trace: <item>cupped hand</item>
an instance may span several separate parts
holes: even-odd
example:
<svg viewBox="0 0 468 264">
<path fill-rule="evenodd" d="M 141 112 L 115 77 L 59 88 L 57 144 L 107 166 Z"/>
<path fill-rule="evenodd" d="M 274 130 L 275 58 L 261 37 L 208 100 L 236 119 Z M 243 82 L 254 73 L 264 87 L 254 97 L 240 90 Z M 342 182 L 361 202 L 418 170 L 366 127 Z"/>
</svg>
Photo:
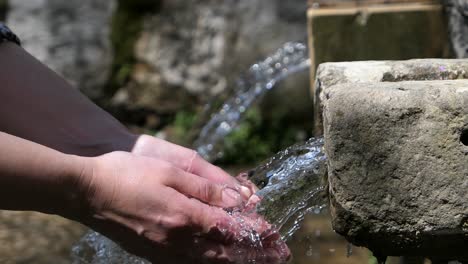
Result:
<svg viewBox="0 0 468 264">
<path fill-rule="evenodd" d="M 220 207 L 227 208 L 240 206 L 243 200 L 239 192 L 240 186 L 235 182 L 231 184 L 217 184 L 205 178 L 192 174 L 181 169 L 168 162 L 158 159 L 139 156 L 123 152 L 116 152 L 95 158 L 90 158 L 90 165 L 86 167 L 81 178 L 82 185 L 86 187 L 85 192 L 91 213 L 87 218 L 79 220 L 121 244 L 123 248 L 130 252 L 158 263 L 227 263 L 228 259 L 223 249 L 220 245 L 225 238 L 213 235 L 213 231 L 221 223 L 227 223 L 231 221 L 230 216 Z"/>
<path fill-rule="evenodd" d="M 226 184 L 239 185 L 236 179 L 220 168 L 206 161 L 195 151 L 169 142 L 158 138 L 146 135 L 140 135 L 137 140 L 133 148 L 132 153 L 138 155 L 156 158 L 166 161 L 178 168 L 189 173 L 202 177 L 219 184 Z M 244 199 L 248 199 L 256 190 L 255 189 L 245 188 L 244 186 L 239 190 Z"/>
</svg>

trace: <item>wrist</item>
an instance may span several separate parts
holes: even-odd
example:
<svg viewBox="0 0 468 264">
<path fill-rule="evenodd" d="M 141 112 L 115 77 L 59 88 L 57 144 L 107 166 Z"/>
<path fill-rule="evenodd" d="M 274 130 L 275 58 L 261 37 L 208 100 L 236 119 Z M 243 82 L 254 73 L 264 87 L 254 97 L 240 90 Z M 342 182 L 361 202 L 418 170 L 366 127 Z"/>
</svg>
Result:
<svg viewBox="0 0 468 264">
<path fill-rule="evenodd" d="M 64 203 L 61 207 L 60 211 L 57 214 L 61 215 L 67 218 L 83 222 L 83 220 L 88 218 L 91 213 L 91 209 L 89 195 L 92 181 L 94 164 L 94 158 L 91 158 L 73 155 L 66 155 L 67 168 L 69 168 L 68 172 L 64 174 L 64 178 L 61 182 L 60 188 L 62 192 L 62 197 L 64 197 Z"/>
</svg>

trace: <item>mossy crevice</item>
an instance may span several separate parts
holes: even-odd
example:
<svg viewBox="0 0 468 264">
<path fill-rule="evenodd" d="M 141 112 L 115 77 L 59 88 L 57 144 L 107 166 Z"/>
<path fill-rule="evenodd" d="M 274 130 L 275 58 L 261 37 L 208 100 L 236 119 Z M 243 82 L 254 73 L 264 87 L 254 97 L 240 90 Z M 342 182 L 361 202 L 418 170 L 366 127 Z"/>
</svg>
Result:
<svg viewBox="0 0 468 264">
<path fill-rule="evenodd" d="M 110 36 L 111 44 L 114 54 L 109 79 L 104 91 L 103 97 L 108 98 L 114 95 L 117 90 L 128 82 L 134 66 L 136 62 L 134 51 L 135 45 L 143 29 L 144 18 L 148 15 L 158 13 L 161 8 L 161 1 L 157 0 L 118 0 L 116 9 L 113 15 L 111 25 L 111 32 Z"/>
<path fill-rule="evenodd" d="M 266 117 L 262 112 L 258 106 L 247 110 L 246 117 L 235 131 L 226 137 L 225 142 L 225 147 L 224 156 L 216 163 L 223 164 L 254 164 L 263 160 L 273 155 L 278 151 L 305 139 L 310 136 L 301 128 L 294 125 L 288 121 L 290 117 L 285 113 L 276 112 L 273 118 Z"/>
<path fill-rule="evenodd" d="M 8 0 L 0 0 L 0 21 L 6 21 L 7 14 L 9 10 L 9 4 Z"/>
</svg>

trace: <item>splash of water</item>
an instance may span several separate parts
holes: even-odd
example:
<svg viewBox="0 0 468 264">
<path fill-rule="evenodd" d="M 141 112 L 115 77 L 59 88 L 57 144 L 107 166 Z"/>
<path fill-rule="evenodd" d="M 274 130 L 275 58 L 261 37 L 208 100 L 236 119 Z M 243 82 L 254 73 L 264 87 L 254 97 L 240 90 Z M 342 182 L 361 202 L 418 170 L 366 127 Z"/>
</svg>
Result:
<svg viewBox="0 0 468 264">
<path fill-rule="evenodd" d="M 319 214 L 326 206 L 325 188 L 326 160 L 323 150 L 323 138 L 315 139 L 313 138 L 304 143 L 292 146 L 280 152 L 271 158 L 264 164 L 258 167 L 251 172 L 251 179 L 259 186 L 263 187 L 257 194 L 264 198 L 256 210 L 261 214 L 264 215 L 266 219 L 280 229 L 282 237 L 286 240 L 292 236 L 299 227 L 305 215 L 309 213 L 314 213 Z"/>
<path fill-rule="evenodd" d="M 265 164 L 251 171 L 252 178 L 259 186 L 264 187 L 258 194 L 264 198 L 257 208 L 258 213 L 265 215 L 268 220 L 280 229 L 283 239 L 287 239 L 297 230 L 302 219 L 309 212 L 319 213 L 324 207 L 322 176 L 324 172 L 325 157 L 322 151 L 323 143 L 322 139 L 315 140 L 311 139 L 304 144 L 293 146 L 280 152 Z M 197 150 L 206 160 L 211 160 L 222 155 L 223 140 L 238 124 L 242 120 L 243 114 L 254 102 L 258 100 L 279 81 L 294 73 L 308 69 L 310 65 L 306 47 L 303 43 L 287 43 L 264 61 L 254 64 L 244 76 L 238 80 L 238 89 L 234 97 L 226 101 L 219 113 L 215 114 L 202 130 L 198 139 L 195 144 Z M 91 264 L 118 263 L 145 264 L 149 262 L 127 253 L 116 244 L 98 233 L 91 231 L 82 238 L 72 249 L 73 264 Z"/>
<path fill-rule="evenodd" d="M 151 263 L 128 253 L 111 240 L 96 232 L 90 231 L 77 242 L 72 248 L 71 256 L 73 264 L 117 264 L 121 263 L 130 264 L 149 264 Z"/>
<path fill-rule="evenodd" d="M 255 210 L 263 216 L 279 229 L 283 239 L 287 240 L 299 227 L 302 220 L 307 213 L 320 213 L 326 204 L 323 192 L 325 187 L 323 178 L 326 172 L 325 156 L 322 150 L 323 146 L 323 139 L 311 139 L 304 143 L 290 147 L 280 152 L 265 163 L 250 172 L 250 179 L 262 188 L 257 194 L 263 198 Z M 126 252 L 113 242 L 105 237 L 95 232 L 89 232 L 72 249 L 73 264 L 111 264 L 116 263 L 147 264 L 148 262 Z"/>
<path fill-rule="evenodd" d="M 271 56 L 262 61 L 252 65 L 249 69 L 237 82 L 236 91 L 235 95 L 225 102 L 218 113 L 214 114 L 201 131 L 199 136 L 194 145 L 199 154 L 207 160 L 211 161 L 222 156 L 224 138 L 234 130 L 242 119 L 247 109 L 260 99 L 280 81 L 292 74 L 306 70 L 310 68 L 310 62 L 306 45 L 302 43 L 292 42 L 288 42 Z"/>
</svg>

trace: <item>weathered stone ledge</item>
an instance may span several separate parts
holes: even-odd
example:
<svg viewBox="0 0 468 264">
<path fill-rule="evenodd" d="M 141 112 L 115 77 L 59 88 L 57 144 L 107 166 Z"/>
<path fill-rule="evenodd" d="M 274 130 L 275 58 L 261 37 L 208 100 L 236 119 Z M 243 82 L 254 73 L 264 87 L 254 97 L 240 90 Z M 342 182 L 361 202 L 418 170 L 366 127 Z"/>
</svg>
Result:
<svg viewBox="0 0 468 264">
<path fill-rule="evenodd" d="M 330 87 L 337 84 L 350 83 L 365 83 L 411 81 L 468 79 L 468 60 L 458 59 L 416 59 L 404 61 L 364 61 L 352 62 L 324 63 L 318 66 L 316 77 L 314 90 L 315 108 L 315 116 L 317 133 L 322 134 L 322 110 L 321 95 Z"/>
<path fill-rule="evenodd" d="M 421 61 L 403 62 L 378 62 L 362 63 L 360 68 L 341 67 L 337 64 L 322 67 L 319 76 L 327 88 L 322 91 L 325 147 L 328 159 L 330 194 L 334 229 L 356 245 L 364 246 L 381 255 L 414 255 L 468 260 L 468 80 L 383 82 L 384 78 L 416 80 L 421 76 L 428 79 L 443 79 L 449 76 L 466 77 L 468 65 L 467 61 L 433 61 L 425 67 L 413 68 Z M 351 80 L 363 75 L 367 77 L 357 80 L 371 80 L 375 83 L 355 81 L 349 83 L 330 85 L 345 80 Z M 335 80 L 323 78 L 325 70 L 331 74 L 336 69 Z"/>
</svg>

